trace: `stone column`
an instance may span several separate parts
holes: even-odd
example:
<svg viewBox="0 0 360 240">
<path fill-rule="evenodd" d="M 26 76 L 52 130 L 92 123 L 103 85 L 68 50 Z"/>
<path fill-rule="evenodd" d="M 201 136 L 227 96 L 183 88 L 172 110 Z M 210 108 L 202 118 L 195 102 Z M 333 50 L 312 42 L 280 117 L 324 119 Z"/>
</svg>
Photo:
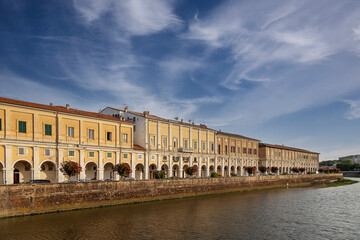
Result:
<svg viewBox="0 0 360 240">
<path fill-rule="evenodd" d="M 5 139 L 6 139 L 10 138 L 11 132 L 10 123 L 11 125 L 10 118 L 10 110 L 5 110 L 5 120 L 3 126 L 4 124 L 5 130 Z M 11 174 L 11 180 L 12 178 L 11 182 L 13 183 L 13 173 L 12 173 Z M 9 179 L 7 179 L 7 183 L 10 184 L 9 181 Z M 11 169 L 11 173 L 12 171 Z"/>
<path fill-rule="evenodd" d="M 63 162 L 63 149 L 57 149 L 58 156 L 58 160 L 57 165 L 58 163 L 57 176 L 57 182 L 63 182 L 64 180 L 64 174 L 60 171 L 61 167 L 61 165 Z"/>
<path fill-rule="evenodd" d="M 157 157 L 157 171 L 160 171 L 161 169 L 162 163 L 161 159 L 162 155 L 158 154 Z"/>
<path fill-rule="evenodd" d="M 209 170 L 210 166 L 209 160 L 210 161 L 209 157 L 206 157 L 206 172 L 205 176 L 207 177 L 211 177 L 210 176 Z"/>
<path fill-rule="evenodd" d="M 183 156 L 180 156 L 179 165 L 179 172 L 180 172 L 179 176 L 180 178 L 184 178 L 183 171 Z"/>
<path fill-rule="evenodd" d="M 147 152 L 145 152 L 144 157 L 145 158 L 144 165 L 144 170 L 145 180 L 149 179 L 149 156 Z"/>
<path fill-rule="evenodd" d="M 40 179 L 40 174 L 39 157 L 39 148 L 37 147 L 33 147 L 33 178 L 31 179 Z"/>
<path fill-rule="evenodd" d="M 80 171 L 79 178 L 81 179 L 85 179 L 85 150 L 81 149 L 80 152 L 79 159 L 80 165 L 82 168 L 81 173 Z"/>
<path fill-rule="evenodd" d="M 169 161 L 167 162 L 169 162 L 168 177 L 173 177 L 173 170 L 172 172 L 173 165 L 173 161 L 172 157 L 174 156 L 170 155 L 167 157 L 169 157 Z"/>
<path fill-rule="evenodd" d="M 115 152 L 115 165 L 119 164 L 120 162 L 120 152 L 116 151 L 118 152 Z M 117 182 L 120 178 L 119 174 L 115 171 L 114 174 L 115 179 Z"/>
<path fill-rule="evenodd" d="M 136 172 L 135 165 L 135 153 L 132 153 L 131 157 L 130 166 L 131 170 L 130 177 L 136 178 L 135 177 L 135 170 Z"/>
<path fill-rule="evenodd" d="M 97 173 L 98 180 L 104 180 L 104 175 L 103 160 L 103 151 L 99 151 L 98 162 L 98 175 Z"/>
<path fill-rule="evenodd" d="M 13 175 L 12 158 L 12 146 L 10 146 L 6 145 L 5 148 L 5 179 L 4 183 L 9 184 L 13 184 Z"/>
<path fill-rule="evenodd" d="M 225 162 L 224 158 L 222 158 L 221 163 L 221 174 L 224 178 L 225 177 L 224 172 L 224 160 Z"/>
</svg>

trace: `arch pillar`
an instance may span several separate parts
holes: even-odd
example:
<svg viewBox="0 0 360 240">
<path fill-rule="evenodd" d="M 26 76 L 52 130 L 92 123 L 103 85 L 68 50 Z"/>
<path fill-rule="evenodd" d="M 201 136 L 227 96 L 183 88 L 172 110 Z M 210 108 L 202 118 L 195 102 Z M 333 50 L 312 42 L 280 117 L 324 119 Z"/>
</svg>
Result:
<svg viewBox="0 0 360 240">
<path fill-rule="evenodd" d="M 40 179 L 40 174 L 39 157 L 39 148 L 37 147 L 33 147 L 33 167 L 32 178 L 30 179 Z"/>
<path fill-rule="evenodd" d="M 84 152 L 85 152 L 84 150 L 80 150 L 80 154 L 79 156 L 80 160 L 78 161 L 80 161 L 80 165 L 82 168 L 82 169 L 79 175 L 80 179 L 85 179 L 85 165 Z"/>
<path fill-rule="evenodd" d="M 11 158 L 12 156 L 11 152 L 12 150 L 12 146 L 7 146 L 6 144 L 5 149 L 5 179 L 4 183 L 9 184 L 13 184 L 13 170 L 11 166 L 12 159 Z"/>
<path fill-rule="evenodd" d="M 224 158 L 222 158 L 221 163 L 221 176 L 224 177 L 225 176 L 224 173 L 224 160 L 225 162 Z"/>
<path fill-rule="evenodd" d="M 119 164 L 120 162 L 120 152 L 116 152 L 115 155 L 115 165 Z M 114 178 L 117 182 L 120 178 L 120 177 L 118 173 L 116 172 L 114 172 Z"/>
<path fill-rule="evenodd" d="M 143 154 L 146 156 L 144 156 L 145 160 L 144 169 L 145 180 L 148 180 L 149 178 L 149 163 L 148 159 L 149 161 L 148 157 L 149 157 L 148 153 Z"/>
<path fill-rule="evenodd" d="M 104 180 L 103 161 L 103 151 L 99 151 L 98 162 L 98 167 L 97 171 L 98 169 L 97 179 L 100 180 Z"/>
<path fill-rule="evenodd" d="M 136 169 L 135 162 L 135 153 L 133 153 L 132 152 L 131 157 L 132 155 L 130 163 L 131 172 L 129 177 L 131 177 L 135 178 L 135 173 Z"/>
<path fill-rule="evenodd" d="M 174 156 L 170 155 L 168 156 L 169 158 L 169 162 L 168 173 L 168 177 L 173 177 L 173 164 L 172 159 L 173 161 L 172 157 Z"/>
<path fill-rule="evenodd" d="M 210 172 L 209 174 L 210 169 L 210 165 L 209 161 L 210 161 L 208 157 L 206 157 L 206 175 L 205 173 L 206 177 L 210 177 Z"/>
<path fill-rule="evenodd" d="M 59 170 L 61 169 L 61 165 L 63 162 L 63 149 L 58 149 L 58 156 L 57 171 L 56 171 L 57 173 L 57 177 L 56 181 L 59 182 L 63 182 L 64 180 L 64 174 Z"/>
</svg>

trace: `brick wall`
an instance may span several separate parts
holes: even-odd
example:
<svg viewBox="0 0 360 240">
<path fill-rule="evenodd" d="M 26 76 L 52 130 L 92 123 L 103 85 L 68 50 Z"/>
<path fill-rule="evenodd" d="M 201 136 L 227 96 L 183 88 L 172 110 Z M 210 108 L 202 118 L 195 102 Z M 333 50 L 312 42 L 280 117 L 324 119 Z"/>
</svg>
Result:
<svg viewBox="0 0 360 240">
<path fill-rule="evenodd" d="M 119 204 L 125 203 L 164 199 L 206 194 L 220 192 L 225 192 L 267 187 L 305 183 L 317 181 L 332 180 L 342 178 L 342 174 L 322 174 L 318 175 L 291 175 L 269 176 L 239 177 L 224 178 L 192 179 L 153 180 L 139 181 L 130 181 L 108 182 L 37 184 L 27 184 L 0 186 L 0 218 L 3 217 L 68 210 Z"/>
</svg>

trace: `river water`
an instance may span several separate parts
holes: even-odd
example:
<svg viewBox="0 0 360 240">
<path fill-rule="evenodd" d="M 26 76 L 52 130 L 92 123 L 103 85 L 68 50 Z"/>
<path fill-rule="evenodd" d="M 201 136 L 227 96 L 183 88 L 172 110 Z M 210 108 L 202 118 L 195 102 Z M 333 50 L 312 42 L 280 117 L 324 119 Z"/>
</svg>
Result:
<svg viewBox="0 0 360 240">
<path fill-rule="evenodd" d="M 352 185 L 329 188 L 302 188 L 276 189 L 243 193 L 233 193 L 192 198 L 145 203 L 58 213 L 4 219 L 0 219 L 0 240 L 13 239 L 65 239 L 73 240 L 82 239 L 305 239 L 309 240 L 318 239 L 360 239 L 360 182 Z"/>
</svg>

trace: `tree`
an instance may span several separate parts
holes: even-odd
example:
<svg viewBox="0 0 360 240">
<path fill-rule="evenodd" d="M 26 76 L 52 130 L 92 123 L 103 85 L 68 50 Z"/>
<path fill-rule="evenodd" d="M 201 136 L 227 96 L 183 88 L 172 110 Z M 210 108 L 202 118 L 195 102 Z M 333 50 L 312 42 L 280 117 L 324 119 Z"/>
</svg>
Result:
<svg viewBox="0 0 360 240">
<path fill-rule="evenodd" d="M 273 173 L 277 173 L 278 171 L 278 167 L 271 167 L 271 172 Z"/>
<path fill-rule="evenodd" d="M 155 178 L 158 179 L 165 179 L 166 175 L 166 172 L 162 170 L 160 171 L 155 171 L 154 174 Z"/>
<path fill-rule="evenodd" d="M 123 163 L 121 164 L 116 164 L 115 167 L 115 171 L 119 173 L 118 174 L 122 177 L 128 177 L 131 172 L 131 170 L 127 163 Z"/>
<path fill-rule="evenodd" d="M 264 174 L 266 171 L 267 170 L 265 166 L 260 166 L 259 169 L 260 172 Z"/>
<path fill-rule="evenodd" d="M 61 166 L 60 171 L 64 173 L 63 174 L 68 176 L 69 177 L 76 176 L 81 172 L 82 168 L 77 162 L 70 161 L 66 161 L 66 162 L 61 163 Z"/>
<path fill-rule="evenodd" d="M 299 169 L 301 173 L 305 172 L 306 169 L 304 168 L 299 168 Z"/>
<path fill-rule="evenodd" d="M 343 159 L 341 162 L 341 164 L 354 165 L 354 161 L 351 159 Z"/>
<path fill-rule="evenodd" d="M 189 167 L 185 170 L 186 174 L 190 175 L 188 176 L 193 176 L 198 170 L 196 166 L 192 166 L 194 167 Z"/>
<path fill-rule="evenodd" d="M 294 167 L 294 168 L 291 169 L 292 172 L 299 173 L 300 172 L 299 168 Z"/>
</svg>

